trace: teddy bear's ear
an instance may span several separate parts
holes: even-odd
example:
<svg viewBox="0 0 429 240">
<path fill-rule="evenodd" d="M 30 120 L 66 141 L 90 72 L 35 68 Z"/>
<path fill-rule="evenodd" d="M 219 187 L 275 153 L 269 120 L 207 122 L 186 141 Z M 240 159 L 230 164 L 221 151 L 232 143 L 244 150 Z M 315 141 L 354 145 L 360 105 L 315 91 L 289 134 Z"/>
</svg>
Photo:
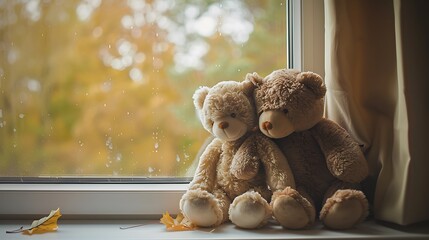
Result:
<svg viewBox="0 0 429 240">
<path fill-rule="evenodd" d="M 253 97 L 253 92 L 255 88 L 255 85 L 250 80 L 246 79 L 242 82 L 242 90 L 246 96 L 251 97 Z"/>
<path fill-rule="evenodd" d="M 254 73 L 250 73 L 246 74 L 246 78 L 245 79 L 246 81 L 250 81 L 254 86 L 259 87 L 263 82 L 263 78 L 259 76 L 256 72 L 252 72 Z"/>
<path fill-rule="evenodd" d="M 297 81 L 301 82 L 303 84 L 313 92 L 318 98 L 322 98 L 325 96 L 326 90 L 323 80 L 318 74 L 311 72 L 301 72 L 303 73 L 299 73 L 297 77 Z"/>
<path fill-rule="evenodd" d="M 209 92 L 210 88 L 205 86 L 198 88 L 195 92 L 193 96 L 194 104 L 197 109 L 200 110 L 202 109 L 203 105 L 207 95 Z"/>
</svg>

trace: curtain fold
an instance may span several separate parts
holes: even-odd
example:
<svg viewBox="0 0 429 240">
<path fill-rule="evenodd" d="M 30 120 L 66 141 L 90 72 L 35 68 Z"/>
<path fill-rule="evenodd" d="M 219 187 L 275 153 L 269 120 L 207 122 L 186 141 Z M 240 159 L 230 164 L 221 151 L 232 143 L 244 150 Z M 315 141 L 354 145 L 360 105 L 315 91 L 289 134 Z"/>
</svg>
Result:
<svg viewBox="0 0 429 240">
<path fill-rule="evenodd" d="M 325 0 L 325 76 L 327 91 L 325 107 L 325 116 L 339 123 L 362 145 L 370 167 L 370 176 L 367 182 L 366 192 L 373 201 L 373 211 L 376 219 L 392 222 L 403 225 L 429 219 L 429 172 L 429 113 L 429 79 L 425 72 L 425 65 L 429 64 L 429 30 L 425 14 L 429 10 L 427 1 L 409 0 L 405 1 L 395 0 L 352 0 L 348 1 L 336 0 Z"/>
</svg>

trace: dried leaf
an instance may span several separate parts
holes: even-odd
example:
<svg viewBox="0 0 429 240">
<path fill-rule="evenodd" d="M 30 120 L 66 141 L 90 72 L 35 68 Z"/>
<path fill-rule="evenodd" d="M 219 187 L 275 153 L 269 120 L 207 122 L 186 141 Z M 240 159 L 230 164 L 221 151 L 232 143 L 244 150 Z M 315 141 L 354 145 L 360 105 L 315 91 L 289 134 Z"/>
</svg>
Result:
<svg viewBox="0 0 429 240">
<path fill-rule="evenodd" d="M 160 220 L 160 222 L 164 224 L 166 227 L 168 231 L 183 231 L 192 230 L 196 229 L 196 226 L 189 220 L 180 213 L 176 216 L 176 219 L 174 219 L 170 216 L 168 212 L 166 212 Z"/>
<path fill-rule="evenodd" d="M 49 215 L 38 220 L 33 221 L 29 229 L 22 229 L 21 233 L 30 235 L 32 234 L 49 232 L 58 230 L 57 220 L 62 216 L 60 212 L 60 211 L 59 207 L 57 210 L 52 210 Z"/>
</svg>

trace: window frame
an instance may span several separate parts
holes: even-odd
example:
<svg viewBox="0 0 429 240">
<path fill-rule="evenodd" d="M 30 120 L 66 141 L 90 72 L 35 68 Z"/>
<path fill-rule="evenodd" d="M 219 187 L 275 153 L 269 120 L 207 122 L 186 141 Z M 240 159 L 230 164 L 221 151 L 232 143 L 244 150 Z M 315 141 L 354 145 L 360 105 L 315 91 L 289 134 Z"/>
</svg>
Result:
<svg viewBox="0 0 429 240">
<path fill-rule="evenodd" d="M 134 181 L 119 178 L 107 179 L 108 183 L 94 183 L 94 179 L 79 179 L 76 184 L 76 178 L 64 179 L 49 179 L 44 182 L 36 181 L 32 183 L 22 182 L 18 178 L 0 182 L 0 219 L 33 219 L 38 216 L 43 216 L 51 210 L 59 207 L 66 218 L 89 219 L 126 219 L 145 218 L 150 219 L 157 218 L 166 211 L 174 214 L 179 212 L 179 200 L 186 190 L 190 179 L 167 179 L 161 180 L 141 179 Z M 289 54 L 288 67 L 303 70 L 311 70 L 324 76 L 324 13 L 323 0 L 288 0 L 286 11 L 288 11 L 287 19 L 288 23 L 287 50 Z"/>
<path fill-rule="evenodd" d="M 290 0 L 288 3 L 288 7 L 290 8 L 287 25 L 290 29 L 291 36 L 288 37 L 288 52 L 289 50 L 288 68 L 294 68 L 303 71 L 312 71 L 322 76 L 325 75 L 325 50 L 324 36 L 325 32 L 324 25 L 324 4 L 323 0 Z"/>
</svg>

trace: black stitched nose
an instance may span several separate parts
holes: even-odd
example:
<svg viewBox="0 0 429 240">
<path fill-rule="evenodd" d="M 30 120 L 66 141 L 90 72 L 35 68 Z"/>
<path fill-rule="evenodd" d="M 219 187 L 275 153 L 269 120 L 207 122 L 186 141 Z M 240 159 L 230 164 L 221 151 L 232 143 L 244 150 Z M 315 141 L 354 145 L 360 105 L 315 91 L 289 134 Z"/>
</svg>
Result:
<svg viewBox="0 0 429 240">
<path fill-rule="evenodd" d="M 229 127 L 229 126 L 228 122 L 220 122 L 218 125 L 220 129 L 225 129 Z"/>
<path fill-rule="evenodd" d="M 273 127 L 271 123 L 267 121 L 266 121 L 262 124 L 262 128 L 265 130 L 271 130 Z"/>
</svg>

